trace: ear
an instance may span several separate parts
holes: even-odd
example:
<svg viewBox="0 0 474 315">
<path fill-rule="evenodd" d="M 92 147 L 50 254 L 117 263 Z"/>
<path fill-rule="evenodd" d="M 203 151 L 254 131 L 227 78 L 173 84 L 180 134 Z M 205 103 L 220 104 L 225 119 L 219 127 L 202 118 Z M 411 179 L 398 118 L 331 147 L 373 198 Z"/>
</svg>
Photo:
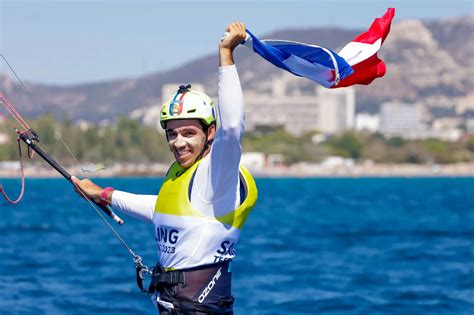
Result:
<svg viewBox="0 0 474 315">
<path fill-rule="evenodd" d="M 208 141 L 213 140 L 215 136 L 216 130 L 216 128 L 215 124 L 211 124 L 208 128 L 207 133 L 207 137 Z"/>
</svg>

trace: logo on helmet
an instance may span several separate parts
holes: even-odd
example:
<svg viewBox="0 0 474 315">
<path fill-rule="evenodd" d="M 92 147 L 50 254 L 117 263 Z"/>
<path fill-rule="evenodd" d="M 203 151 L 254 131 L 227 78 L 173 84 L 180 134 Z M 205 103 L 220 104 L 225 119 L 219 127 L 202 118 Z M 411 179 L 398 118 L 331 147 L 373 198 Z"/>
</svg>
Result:
<svg viewBox="0 0 474 315">
<path fill-rule="evenodd" d="M 170 116 L 177 116 L 181 114 L 183 109 L 183 102 L 182 100 L 178 100 L 171 103 L 170 106 L 169 112 Z"/>
</svg>

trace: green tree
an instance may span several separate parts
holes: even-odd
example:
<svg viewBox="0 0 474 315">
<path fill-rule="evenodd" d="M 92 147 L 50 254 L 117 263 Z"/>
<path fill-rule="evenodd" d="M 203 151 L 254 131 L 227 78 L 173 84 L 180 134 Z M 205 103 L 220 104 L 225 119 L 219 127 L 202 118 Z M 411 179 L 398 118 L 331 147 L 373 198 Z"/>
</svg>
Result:
<svg viewBox="0 0 474 315">
<path fill-rule="evenodd" d="M 404 146 L 406 144 L 406 140 L 398 136 L 394 137 L 392 137 L 387 140 L 386 144 L 392 147 L 396 147 L 399 148 Z"/>
<path fill-rule="evenodd" d="M 474 153 L 474 135 L 470 135 L 466 141 L 466 148 L 470 151 Z"/>
<path fill-rule="evenodd" d="M 455 162 L 454 157 L 453 159 L 452 153 L 448 145 L 440 140 L 434 139 L 429 139 L 424 142 L 424 148 L 430 153 L 433 158 L 434 161 L 438 163 L 450 163 Z"/>
<path fill-rule="evenodd" d="M 333 153 L 345 157 L 349 157 L 354 159 L 358 159 L 362 156 L 363 146 L 362 142 L 354 132 L 350 131 L 342 134 L 331 139 L 327 142 L 328 146 L 331 148 Z"/>
</svg>

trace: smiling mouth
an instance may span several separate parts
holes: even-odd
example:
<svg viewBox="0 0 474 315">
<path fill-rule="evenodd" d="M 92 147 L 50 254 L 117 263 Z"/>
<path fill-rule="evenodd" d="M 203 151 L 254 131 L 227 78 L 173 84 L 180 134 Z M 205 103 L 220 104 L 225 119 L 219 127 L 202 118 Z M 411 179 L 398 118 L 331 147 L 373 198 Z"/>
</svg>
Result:
<svg viewBox="0 0 474 315">
<path fill-rule="evenodd" d="M 182 152 L 176 151 L 176 153 L 177 157 L 181 159 L 186 158 L 186 157 L 191 155 L 191 152 L 189 151 Z"/>
</svg>

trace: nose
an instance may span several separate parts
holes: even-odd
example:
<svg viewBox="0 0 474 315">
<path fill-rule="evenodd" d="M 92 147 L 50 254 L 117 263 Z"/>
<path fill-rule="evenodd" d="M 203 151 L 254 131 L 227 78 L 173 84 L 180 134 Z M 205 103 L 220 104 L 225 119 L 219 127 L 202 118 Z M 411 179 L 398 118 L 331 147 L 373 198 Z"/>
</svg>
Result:
<svg viewBox="0 0 474 315">
<path fill-rule="evenodd" d="M 186 142 L 185 142 L 183 137 L 179 134 L 178 134 L 174 140 L 173 142 L 173 146 L 178 149 L 181 148 L 183 148 L 186 144 Z"/>
</svg>

